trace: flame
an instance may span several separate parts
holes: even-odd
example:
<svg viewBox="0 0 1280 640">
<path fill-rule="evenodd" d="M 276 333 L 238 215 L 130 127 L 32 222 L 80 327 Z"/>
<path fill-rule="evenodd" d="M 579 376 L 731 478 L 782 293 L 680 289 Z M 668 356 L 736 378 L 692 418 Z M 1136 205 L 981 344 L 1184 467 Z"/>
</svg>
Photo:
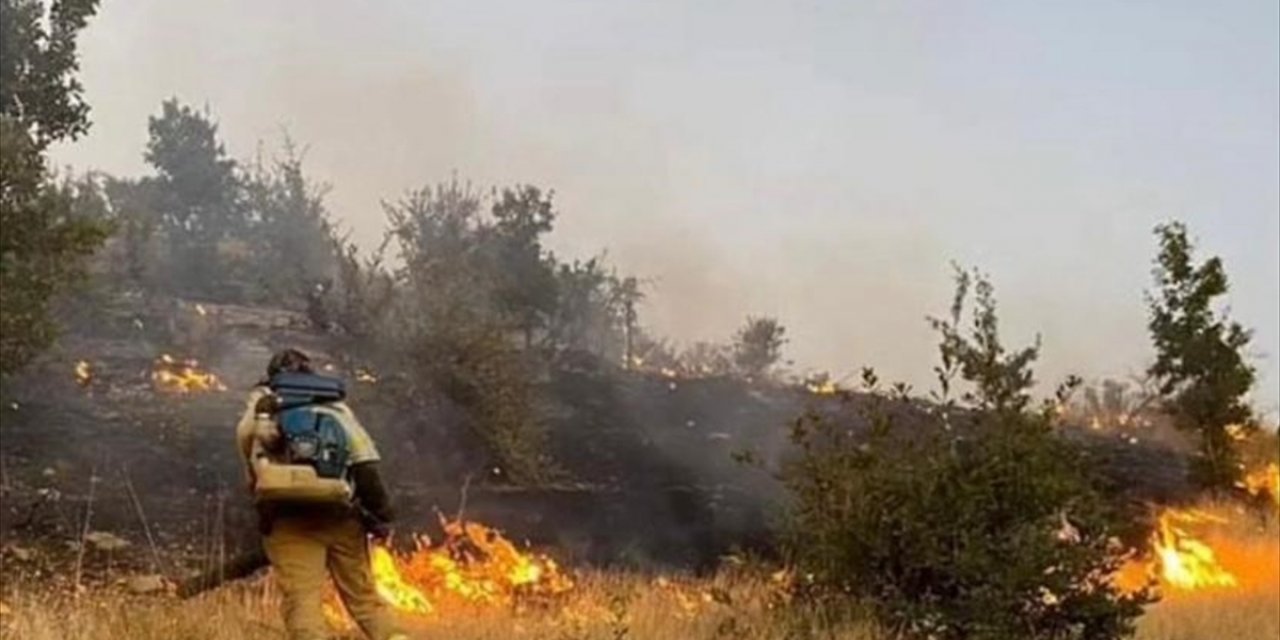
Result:
<svg viewBox="0 0 1280 640">
<path fill-rule="evenodd" d="M 663 575 L 653 580 L 652 585 L 666 594 L 670 595 L 677 607 L 677 613 L 683 617 L 690 618 L 697 616 L 706 606 L 714 601 L 714 597 L 710 591 L 698 588 L 672 580 Z"/>
<path fill-rule="evenodd" d="M 1238 424 L 1230 424 L 1225 427 L 1226 434 L 1233 440 L 1238 442 L 1246 440 L 1249 435 L 1249 431 L 1244 425 Z"/>
<path fill-rule="evenodd" d="M 434 609 L 427 597 L 421 590 L 406 582 L 400 573 L 393 555 L 384 547 L 379 546 L 372 549 L 371 558 L 372 571 L 378 593 L 385 601 L 398 610 L 421 614 L 430 614 Z"/>
<path fill-rule="evenodd" d="M 1241 483 L 1242 488 L 1252 495 L 1259 497 L 1269 496 L 1277 509 L 1280 509 L 1280 465 L 1274 462 L 1264 467 L 1258 468 L 1246 473 Z"/>
<path fill-rule="evenodd" d="M 357 381 L 373 384 L 378 381 L 377 375 L 368 369 L 360 368 L 355 370 L 354 374 Z"/>
<path fill-rule="evenodd" d="M 74 374 L 77 383 L 82 386 L 86 386 L 92 381 L 93 373 L 90 363 L 84 360 L 79 360 L 74 367 Z"/>
<path fill-rule="evenodd" d="M 1215 545 L 1230 545 L 1230 539 L 1219 536 L 1212 545 L 1208 538 L 1197 536 L 1191 531 L 1192 527 L 1215 526 L 1233 524 L 1227 518 L 1196 509 L 1166 509 L 1158 515 L 1156 527 L 1150 541 L 1150 552 L 1147 557 L 1133 560 L 1118 572 L 1115 582 L 1124 591 L 1135 591 L 1153 582 L 1167 591 L 1188 592 L 1237 588 L 1241 585 L 1239 577 L 1225 565 L 1219 555 L 1226 547 L 1215 549 Z"/>
<path fill-rule="evenodd" d="M 375 546 L 371 553 L 371 567 L 378 593 L 394 609 L 410 615 L 427 616 L 448 605 L 509 606 L 521 601 L 551 598 L 570 591 L 574 586 L 573 580 L 548 556 L 521 550 L 496 530 L 483 524 L 441 518 L 445 539 L 436 545 L 425 535 L 416 536 L 414 549 L 408 553 L 398 554 L 382 546 Z M 343 628 L 350 627 L 349 621 L 330 613 L 329 618 Z M 340 611 L 331 598 L 327 611 Z"/>
<path fill-rule="evenodd" d="M 178 360 L 167 354 L 162 354 L 156 362 L 151 375 L 152 380 L 157 389 L 168 392 L 177 393 L 187 393 L 207 391 L 225 391 L 226 387 L 214 373 L 201 371 L 197 360 L 192 359 Z"/>
<path fill-rule="evenodd" d="M 1170 586 L 1184 590 L 1192 590 L 1238 586 L 1239 582 L 1236 576 L 1221 565 L 1213 548 L 1203 541 L 1194 537 L 1184 525 L 1202 523 L 1226 523 L 1225 519 L 1199 511 L 1170 510 L 1161 515 L 1152 543 L 1160 564 L 1160 578 Z"/>
<path fill-rule="evenodd" d="M 839 387 L 833 380 L 825 380 L 820 382 L 816 381 L 812 381 L 805 384 L 806 389 L 811 393 L 817 395 L 837 395 L 840 391 Z"/>
</svg>

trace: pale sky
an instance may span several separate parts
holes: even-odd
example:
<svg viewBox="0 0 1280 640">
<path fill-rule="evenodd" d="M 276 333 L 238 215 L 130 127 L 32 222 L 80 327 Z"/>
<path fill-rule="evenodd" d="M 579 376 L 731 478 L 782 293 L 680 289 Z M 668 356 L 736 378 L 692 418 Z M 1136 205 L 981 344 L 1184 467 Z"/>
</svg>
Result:
<svg viewBox="0 0 1280 640">
<path fill-rule="evenodd" d="M 328 206 L 359 240 L 371 245 L 385 224 L 379 201 L 456 174 L 481 186 L 528 182 L 555 190 L 561 216 L 552 243 L 560 255 L 585 257 L 605 249 L 617 267 L 652 281 L 644 322 L 678 341 L 726 338 L 748 313 L 777 315 L 788 327 L 795 367 L 844 374 L 872 364 L 886 377 L 929 387 L 936 343 L 923 318 L 948 306 L 952 261 L 982 267 L 994 281 L 1011 342 L 1043 336 L 1042 387 L 1073 371 L 1090 378 L 1138 373 L 1151 358 L 1142 291 L 1149 286 L 1154 224 L 1174 217 L 1186 221 L 1206 252 L 1223 256 L 1234 287 L 1229 302 L 1234 316 L 1254 330 L 1260 408 L 1275 414 L 1280 390 L 1280 3 L 1261 1 L 885 2 L 391 2 L 106 0 L 82 39 L 83 77 L 95 124 L 87 137 L 54 151 L 57 163 L 127 175 L 142 174 L 147 118 L 170 95 L 211 109 L 232 154 L 242 159 L 279 142 L 283 129 L 306 146 L 310 174 L 332 185 Z"/>
</svg>

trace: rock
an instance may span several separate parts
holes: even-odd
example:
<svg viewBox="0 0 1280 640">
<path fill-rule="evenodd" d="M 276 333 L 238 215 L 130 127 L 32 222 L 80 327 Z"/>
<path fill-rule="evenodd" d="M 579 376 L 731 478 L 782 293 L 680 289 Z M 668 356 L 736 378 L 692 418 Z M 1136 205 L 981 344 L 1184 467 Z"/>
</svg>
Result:
<svg viewBox="0 0 1280 640">
<path fill-rule="evenodd" d="M 129 546 L 129 542 L 109 532 L 97 531 L 93 531 L 85 535 L 85 540 L 95 548 L 104 551 L 115 551 Z"/>
<path fill-rule="evenodd" d="M 24 562 L 31 560 L 34 556 L 34 552 L 32 550 L 14 545 L 5 548 L 5 552 L 16 560 Z"/>
<path fill-rule="evenodd" d="M 131 592 L 137 594 L 146 594 L 159 592 L 165 590 L 166 584 L 163 578 L 156 574 L 133 575 L 126 579 L 125 587 Z"/>
</svg>

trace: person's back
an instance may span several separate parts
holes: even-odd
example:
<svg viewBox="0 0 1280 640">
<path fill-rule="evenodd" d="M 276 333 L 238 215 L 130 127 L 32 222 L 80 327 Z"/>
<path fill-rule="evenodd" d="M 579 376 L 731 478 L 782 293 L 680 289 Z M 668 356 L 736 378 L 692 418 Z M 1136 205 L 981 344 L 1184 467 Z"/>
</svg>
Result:
<svg viewBox="0 0 1280 640">
<path fill-rule="evenodd" d="M 393 513 L 378 472 L 379 456 L 375 444 L 345 401 L 341 381 L 313 374 L 306 354 L 288 349 L 271 358 L 266 379 L 251 391 L 236 432 L 237 444 L 258 511 L 264 547 L 282 592 L 285 622 L 292 640 L 317 640 L 329 637 L 322 604 L 325 582 L 331 576 L 348 612 L 372 640 L 403 638 L 394 628 L 390 612 L 377 594 L 369 566 L 368 537 L 383 541 L 388 535 Z"/>
</svg>

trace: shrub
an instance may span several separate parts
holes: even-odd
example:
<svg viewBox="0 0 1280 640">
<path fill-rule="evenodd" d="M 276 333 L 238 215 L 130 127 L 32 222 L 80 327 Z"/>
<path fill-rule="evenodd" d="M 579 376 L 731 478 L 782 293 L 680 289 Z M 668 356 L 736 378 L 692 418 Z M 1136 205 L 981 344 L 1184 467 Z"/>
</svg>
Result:
<svg viewBox="0 0 1280 640">
<path fill-rule="evenodd" d="M 1109 580 L 1127 555 L 1118 542 L 1120 518 L 1100 493 L 1080 453 L 1051 430 L 1053 402 L 1038 410 L 1031 406 L 1032 363 L 1038 355 L 1038 346 L 1007 353 L 999 339 L 995 304 L 990 285 L 978 276 L 972 334 L 962 335 L 960 325 L 972 280 L 961 272 L 950 318 L 931 321 L 941 334 L 940 394 L 930 406 L 912 399 L 905 385 L 883 394 L 872 371 L 863 372 L 868 393 L 855 420 L 813 414 L 796 421 L 792 434 L 799 451 L 783 468 L 782 477 L 793 499 L 785 538 L 792 558 L 809 579 L 810 596 L 842 607 L 855 600 L 866 604 L 887 626 L 907 636 L 950 639 L 1113 638 L 1129 636 L 1148 594 L 1120 594 Z M 972 388 L 953 400 L 951 393 L 956 376 Z"/>
</svg>

